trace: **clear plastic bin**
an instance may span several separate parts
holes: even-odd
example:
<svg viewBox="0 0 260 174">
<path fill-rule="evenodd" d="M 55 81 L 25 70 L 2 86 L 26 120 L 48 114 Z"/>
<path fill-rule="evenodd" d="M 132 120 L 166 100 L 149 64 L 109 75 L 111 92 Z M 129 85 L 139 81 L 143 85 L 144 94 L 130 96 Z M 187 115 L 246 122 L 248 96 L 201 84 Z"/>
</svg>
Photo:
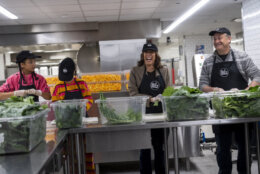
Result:
<svg viewBox="0 0 260 174">
<path fill-rule="evenodd" d="M 142 107 L 143 109 L 142 104 L 147 101 L 146 100 L 147 97 L 137 96 L 133 97 L 124 97 L 106 98 L 105 100 L 101 100 L 99 99 L 95 101 L 98 105 L 100 116 L 100 120 L 99 120 L 101 124 L 124 124 L 137 123 L 141 123 L 142 121 L 142 112 L 143 114 Z"/>
<path fill-rule="evenodd" d="M 228 94 L 215 94 L 212 99 L 212 103 L 214 114 L 216 118 L 235 118 L 242 117 L 242 118 L 249 117 L 260 117 L 260 93 L 232 93 Z"/>
<path fill-rule="evenodd" d="M 163 100 L 165 104 L 167 116 L 167 120 L 170 121 L 194 120 L 201 120 L 208 119 L 209 115 L 209 98 L 205 96 L 201 95 L 193 95 L 189 97 L 185 96 L 175 96 L 163 97 Z"/>
<path fill-rule="evenodd" d="M 161 100 L 158 104 L 160 105 L 159 103 L 161 102 L 162 108 L 162 112 L 160 113 L 146 113 L 147 102 L 149 102 L 148 98 L 149 99 L 148 97 L 147 100 L 144 104 L 143 102 L 143 110 L 142 108 L 143 114 L 143 121 L 146 122 L 161 122 L 166 121 L 167 116 L 166 111 L 165 105 L 162 99 L 162 98 L 161 96 Z M 155 103 L 150 103 L 153 104 Z"/>
<path fill-rule="evenodd" d="M 46 132 L 46 117 L 50 109 L 46 109 L 44 110 L 39 112 L 34 115 L 29 116 L 25 116 L 10 118 L 0 118 L 0 154 L 18 153 L 25 152 L 29 152 L 45 138 Z"/>
<path fill-rule="evenodd" d="M 61 129 L 64 128 L 73 128 L 82 127 L 82 117 L 85 117 L 86 113 L 86 103 L 89 101 L 86 99 L 80 99 L 78 100 L 62 100 L 52 103 L 51 106 L 53 109 L 55 114 L 56 126 Z"/>
</svg>

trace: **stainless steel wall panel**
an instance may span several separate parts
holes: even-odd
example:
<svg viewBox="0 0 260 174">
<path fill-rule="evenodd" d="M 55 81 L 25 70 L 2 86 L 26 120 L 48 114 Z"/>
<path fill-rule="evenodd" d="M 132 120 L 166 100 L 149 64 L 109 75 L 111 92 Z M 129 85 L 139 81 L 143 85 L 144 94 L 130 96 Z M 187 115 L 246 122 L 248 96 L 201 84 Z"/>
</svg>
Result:
<svg viewBox="0 0 260 174">
<path fill-rule="evenodd" d="M 105 152 L 120 151 L 124 151 L 140 149 L 151 148 L 151 137 L 150 130 L 148 129 L 146 130 L 136 130 L 120 131 L 98 132 L 91 134 L 86 134 L 86 146 L 87 152 Z"/>
<path fill-rule="evenodd" d="M 145 20 L 141 21 L 114 22 L 92 23 L 88 23 L 54 24 L 32 25 L 12 26 L 0 26 L 0 46 L 23 45 L 45 44 L 60 43 L 90 42 L 94 42 L 102 40 L 117 40 L 128 39 L 151 38 L 159 38 L 161 35 L 161 26 L 159 20 Z"/>
<path fill-rule="evenodd" d="M 50 24 L 32 25 L 24 25 L 6 26 L 1 26 L 0 29 L 0 34 L 17 34 L 36 33 L 40 33 L 59 32 L 78 31 L 83 31 L 98 30 L 99 28 L 99 26 L 97 22 L 90 22 L 86 23 L 75 23 L 57 24 Z"/>
</svg>

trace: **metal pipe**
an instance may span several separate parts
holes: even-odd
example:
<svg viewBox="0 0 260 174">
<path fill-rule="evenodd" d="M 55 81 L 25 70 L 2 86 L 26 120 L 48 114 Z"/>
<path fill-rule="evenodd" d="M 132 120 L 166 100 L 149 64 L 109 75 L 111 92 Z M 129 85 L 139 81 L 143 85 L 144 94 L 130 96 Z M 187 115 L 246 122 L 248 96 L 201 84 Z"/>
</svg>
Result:
<svg viewBox="0 0 260 174">
<path fill-rule="evenodd" d="M 71 146 L 71 152 L 70 150 L 71 154 L 71 158 L 72 168 L 72 173 L 74 174 L 75 172 L 74 163 L 75 165 L 74 154 L 74 137 L 71 133 L 70 138 L 70 140 L 71 144 L 70 142 Z"/>
<path fill-rule="evenodd" d="M 173 142 L 174 158 L 175 170 L 175 174 L 179 174 L 179 170 L 178 157 L 178 139 L 177 134 L 178 136 L 177 131 L 178 127 L 174 127 L 172 128 L 173 134 Z"/>
<path fill-rule="evenodd" d="M 86 151 L 85 153 L 84 139 L 84 134 L 81 134 L 80 136 L 80 140 L 81 152 L 82 164 L 83 170 L 83 174 L 86 174 L 86 166 L 85 163 L 86 165 L 85 155 Z"/>
<path fill-rule="evenodd" d="M 168 139 L 167 132 L 167 128 L 164 128 L 164 150 L 165 164 L 165 170 L 166 174 L 169 174 L 169 168 L 168 153 Z"/>
<path fill-rule="evenodd" d="M 78 173 L 81 174 L 82 173 L 81 168 L 81 156 L 80 152 L 81 154 L 80 150 L 81 152 L 80 148 L 79 135 L 78 133 L 76 134 L 75 135 L 76 139 L 75 144 L 76 142 L 76 151 L 78 166 Z"/>
<path fill-rule="evenodd" d="M 256 141 L 257 155 L 258 169 L 258 173 L 260 173 L 260 155 L 259 140 L 259 133 L 258 122 L 255 122 L 255 127 L 256 125 L 255 129 L 256 133 Z"/>
<path fill-rule="evenodd" d="M 247 174 L 251 174 L 250 163 L 250 158 L 249 147 L 249 143 L 248 128 L 248 123 L 244 123 L 245 127 L 245 144 L 246 158 L 246 162 Z"/>
<path fill-rule="evenodd" d="M 66 169 L 67 173 L 65 174 L 69 174 L 70 172 L 70 160 L 71 156 L 70 152 L 71 152 L 69 148 L 69 139 L 67 136 L 66 141 L 66 152 L 67 150 L 66 159 Z"/>
</svg>

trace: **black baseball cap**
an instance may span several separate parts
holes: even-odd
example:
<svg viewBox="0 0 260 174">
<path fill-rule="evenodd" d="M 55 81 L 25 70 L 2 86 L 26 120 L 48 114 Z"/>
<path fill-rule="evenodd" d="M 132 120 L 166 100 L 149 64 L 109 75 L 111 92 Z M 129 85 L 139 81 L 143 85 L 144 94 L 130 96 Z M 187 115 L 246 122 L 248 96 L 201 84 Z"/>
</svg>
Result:
<svg viewBox="0 0 260 174">
<path fill-rule="evenodd" d="M 143 45 L 142 53 L 143 52 L 145 52 L 149 50 L 152 51 L 158 52 L 158 49 L 156 45 L 152 43 L 147 43 Z"/>
<path fill-rule="evenodd" d="M 59 65 L 59 72 L 58 77 L 60 81 L 71 81 L 73 78 L 76 67 L 75 63 L 74 63 L 73 59 L 72 59 L 68 57 L 64 59 L 63 59 L 61 63 Z"/>
<path fill-rule="evenodd" d="M 30 59 L 41 58 L 41 56 L 39 56 L 35 55 L 28 50 L 24 50 L 20 52 L 19 52 L 17 56 L 16 57 L 16 63 L 20 63 L 24 61 L 26 59 Z"/>
<path fill-rule="evenodd" d="M 231 36 L 231 34 L 230 30 L 224 27 L 220 28 L 216 28 L 216 29 L 211 31 L 210 33 L 209 31 L 209 35 L 212 36 L 216 33 L 222 33 L 222 34 L 226 33 L 226 34 Z"/>
</svg>

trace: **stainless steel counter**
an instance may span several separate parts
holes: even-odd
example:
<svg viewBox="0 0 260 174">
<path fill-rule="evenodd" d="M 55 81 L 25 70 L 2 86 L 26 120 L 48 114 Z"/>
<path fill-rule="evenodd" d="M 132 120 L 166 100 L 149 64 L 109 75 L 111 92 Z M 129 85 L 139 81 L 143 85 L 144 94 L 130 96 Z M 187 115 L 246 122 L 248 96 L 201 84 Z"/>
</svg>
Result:
<svg viewBox="0 0 260 174">
<path fill-rule="evenodd" d="M 197 126 L 204 125 L 209 125 L 228 124 L 247 123 L 260 121 L 260 117 L 256 118 L 239 118 L 221 119 L 217 119 L 199 120 L 184 121 L 168 122 L 162 122 L 146 123 L 134 124 L 114 125 L 99 125 L 101 124 L 93 125 L 85 125 L 85 127 L 72 129 L 69 130 L 70 133 L 82 133 L 101 132 L 105 132 L 110 131 L 108 132 L 119 131 L 130 130 L 147 129 L 162 128 L 183 127 Z"/>
<path fill-rule="evenodd" d="M 0 158 L 0 173 L 3 174 L 37 174 L 43 172 L 48 164 L 52 159 L 57 149 L 62 146 L 68 133 L 68 131 L 59 131 L 57 135 L 57 138 L 55 142 L 50 140 L 47 144 L 46 141 L 43 141 L 38 145 L 29 153 L 13 154 L 1 155 Z"/>
<path fill-rule="evenodd" d="M 136 131 L 141 132 L 142 130 L 146 130 L 154 128 L 173 128 L 174 151 L 174 155 L 175 159 L 178 159 L 178 148 L 176 147 L 177 139 L 177 128 L 180 127 L 202 125 L 225 124 L 245 123 L 253 122 L 257 123 L 260 119 L 260 118 L 236 118 L 232 119 L 211 119 L 207 120 L 185 121 L 172 122 L 150 123 L 146 123 L 131 125 L 115 125 L 111 126 L 105 125 L 87 125 L 82 128 L 76 128 L 68 130 L 59 131 L 57 135 L 56 141 L 51 141 L 47 143 L 45 141 L 41 143 L 34 149 L 29 153 L 8 155 L 4 155 L 0 156 L 0 174 L 34 174 L 44 172 L 49 163 L 51 163 L 54 156 L 58 149 L 64 145 L 68 135 L 72 135 L 76 137 L 76 148 L 77 160 L 83 163 L 78 165 L 78 170 L 83 172 L 79 172 L 84 174 L 84 164 L 83 155 L 82 149 L 84 144 L 80 138 L 82 137 L 81 135 L 85 134 L 87 135 L 105 132 L 108 133 L 133 131 L 134 132 Z M 178 161 L 175 160 L 175 167 L 176 173 L 179 173 L 178 168 Z M 102 143 L 106 146 L 105 138 Z M 95 151 L 99 151 L 96 148 Z"/>
<path fill-rule="evenodd" d="M 173 133 L 173 147 L 175 167 L 175 174 L 179 174 L 179 165 L 178 160 L 179 156 L 178 141 L 178 127 L 185 127 L 205 125 L 234 124 L 241 123 L 245 124 L 245 132 L 246 136 L 245 141 L 246 145 L 247 163 L 247 170 L 248 170 L 247 174 L 250 174 L 249 159 L 250 158 L 249 151 L 248 125 L 247 124 L 251 122 L 255 122 L 257 127 L 256 132 L 258 132 L 258 126 L 257 122 L 260 121 L 260 117 L 258 118 L 241 118 L 219 119 L 200 120 L 184 121 L 169 122 L 153 123 L 143 123 L 131 125 L 95 125 L 87 126 L 84 128 L 71 129 L 69 133 L 76 134 L 82 134 L 91 135 L 95 136 L 103 133 L 113 135 L 119 133 L 117 132 L 122 132 L 142 130 L 144 131 L 148 129 L 161 128 L 171 128 Z M 96 147 L 95 151 L 102 151 L 105 147 L 107 143 L 107 139 L 99 139 L 99 143 L 100 145 L 98 150 Z M 259 148 L 259 142 L 257 139 L 258 163 L 259 171 L 260 173 Z M 168 172 L 168 157 L 165 164 Z M 82 161 L 79 155 L 78 157 L 78 161 Z M 168 144 L 166 139 L 164 144 Z M 120 141 L 117 147 L 120 147 Z M 84 166 L 82 163 L 79 167 Z M 81 148 L 77 149 L 80 151 Z M 165 155 L 168 156 L 168 153 Z M 88 140 L 91 141 L 91 139 Z"/>
</svg>

